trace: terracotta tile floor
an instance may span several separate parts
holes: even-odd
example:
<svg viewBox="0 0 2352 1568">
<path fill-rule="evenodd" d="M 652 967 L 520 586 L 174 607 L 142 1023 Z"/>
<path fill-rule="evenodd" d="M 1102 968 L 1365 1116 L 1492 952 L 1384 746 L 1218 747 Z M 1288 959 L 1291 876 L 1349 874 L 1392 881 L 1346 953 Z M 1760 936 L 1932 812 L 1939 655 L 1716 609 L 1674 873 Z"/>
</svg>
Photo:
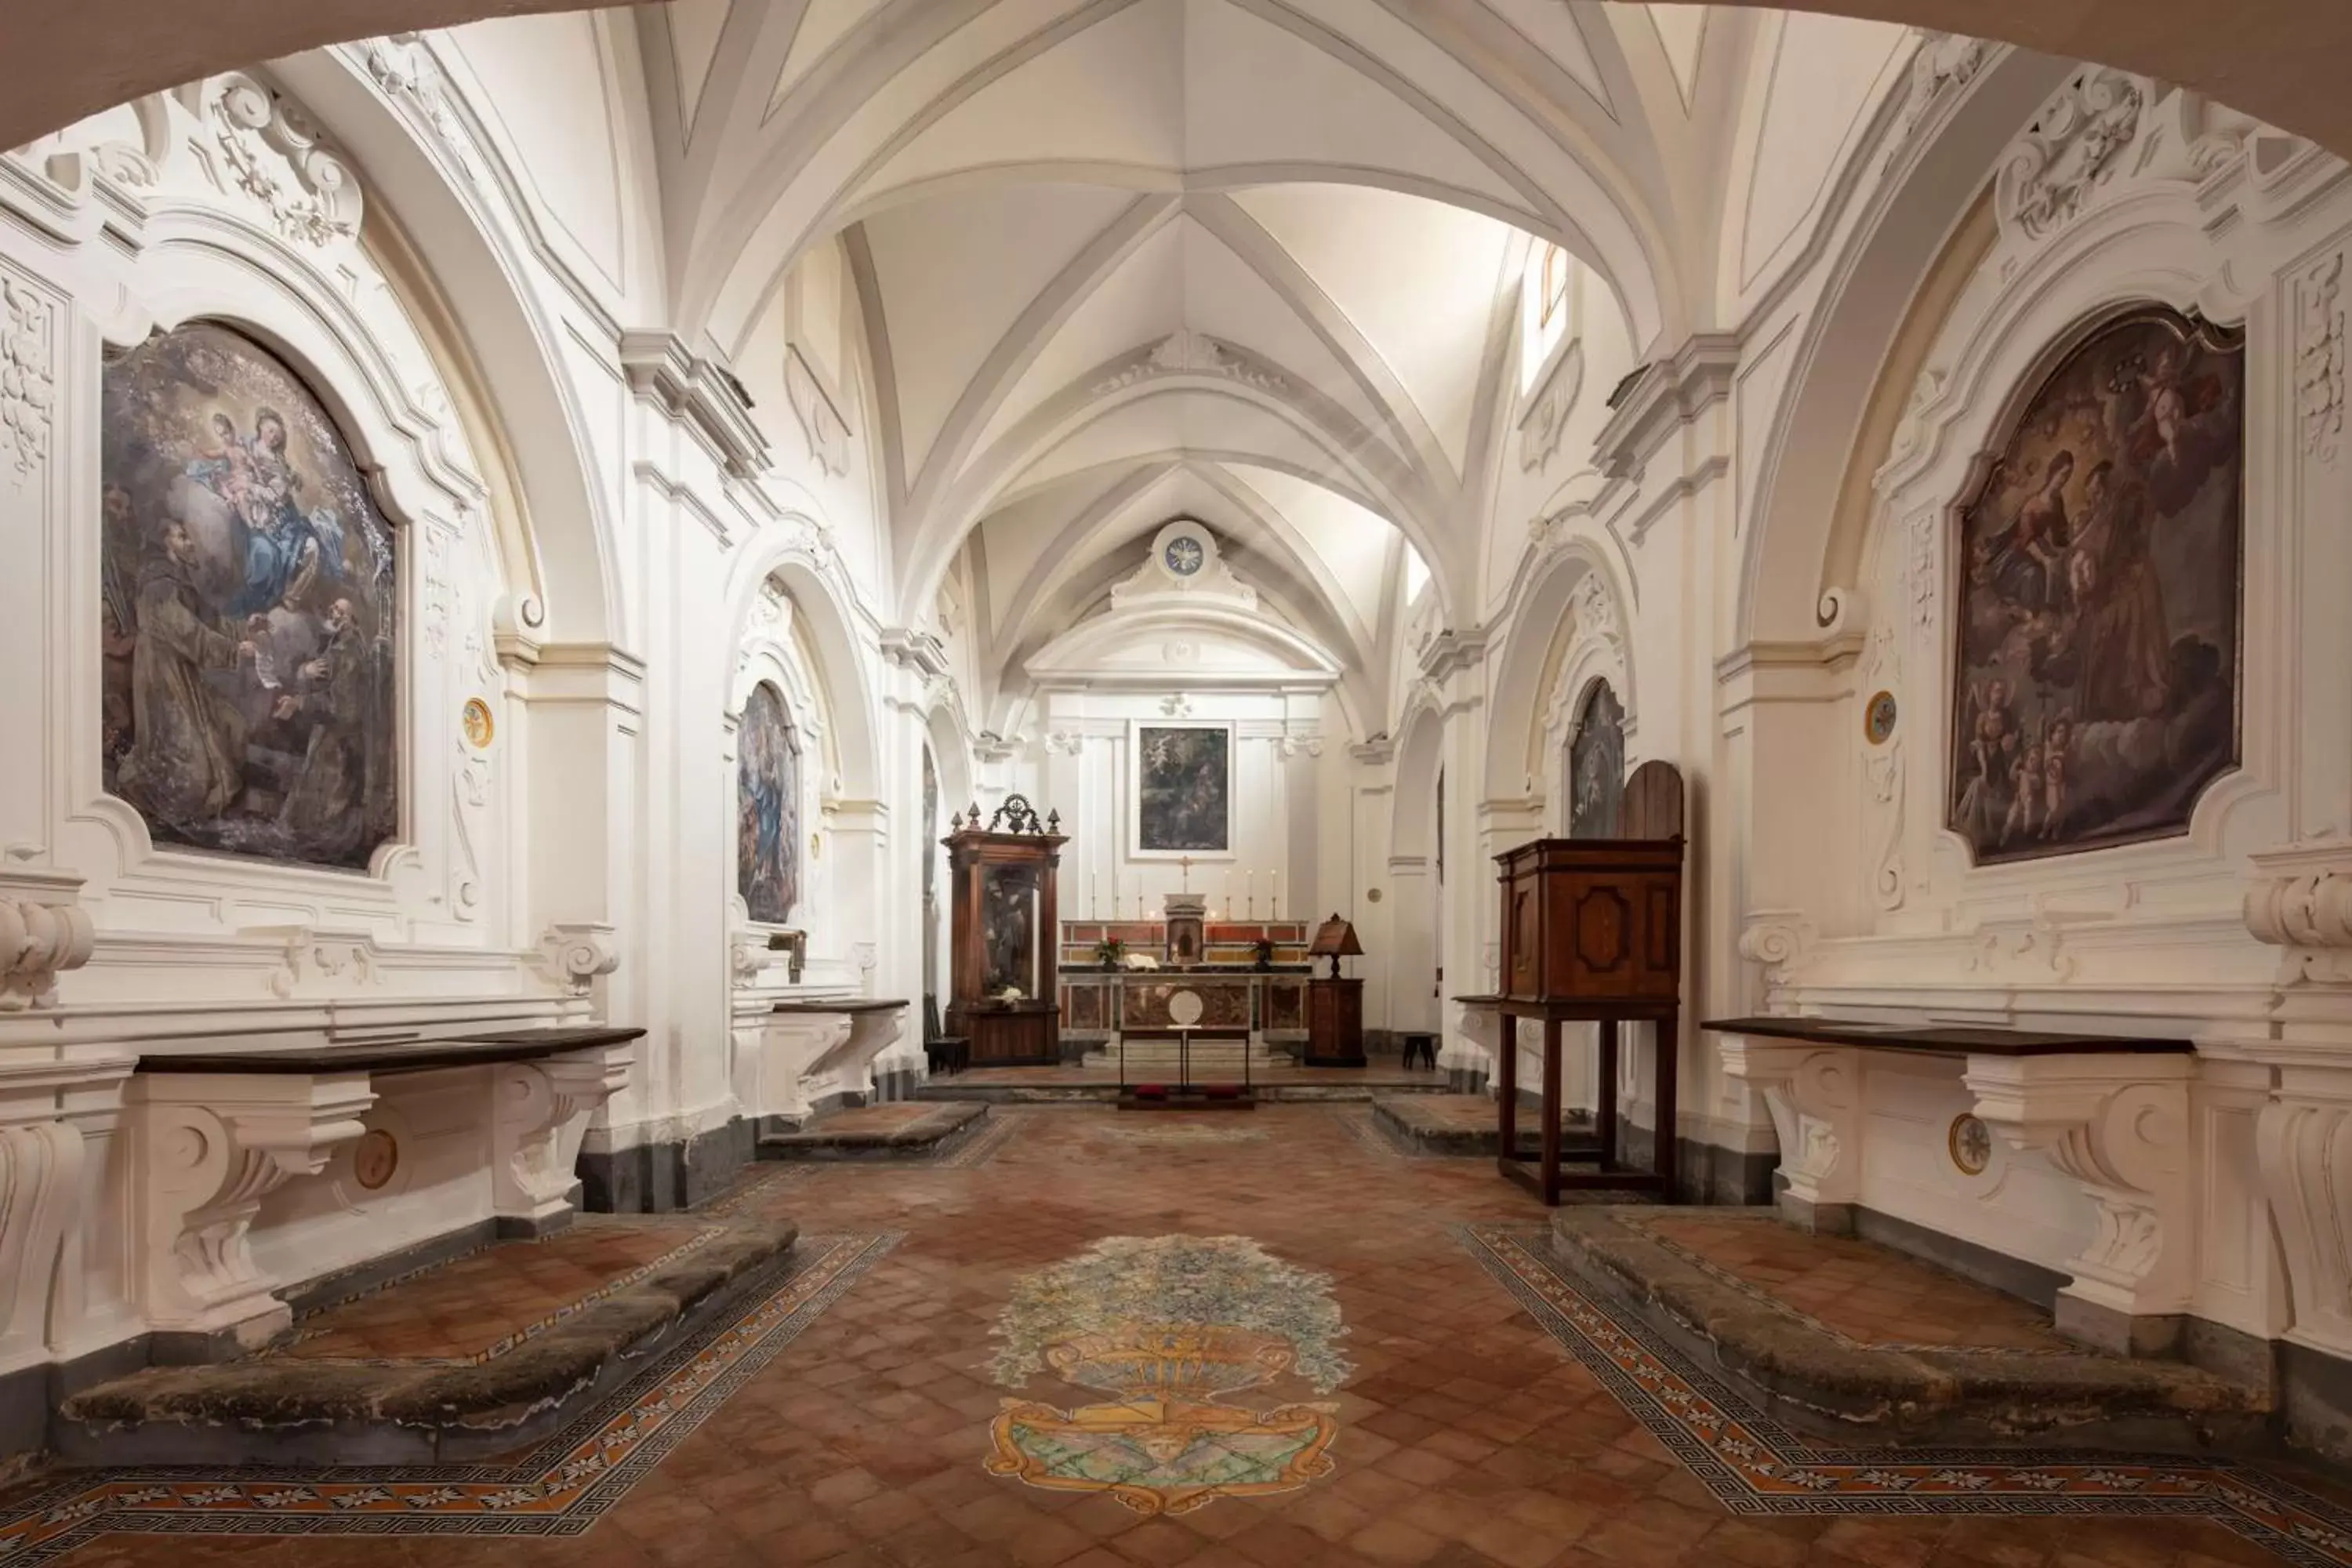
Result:
<svg viewBox="0 0 2352 1568">
<path fill-rule="evenodd" d="M 646 1224 L 587 1215 L 574 1225 L 540 1242 L 506 1242 L 448 1262 L 390 1292 L 364 1295 L 305 1317 L 298 1322 L 296 1342 L 272 1353 L 307 1359 L 479 1360 L 556 1316 L 653 1270 L 656 1265 L 689 1251 L 713 1235 L 709 1227 L 675 1219 Z"/>
<path fill-rule="evenodd" d="M 1867 1242 L 1798 1232 L 1763 1215 L 1663 1209 L 1628 1217 L 1627 1222 L 1757 1291 L 1861 1343 L 2055 1352 L 2075 1348 L 2052 1329 L 2048 1316 L 2016 1300 Z"/>
<path fill-rule="evenodd" d="M 1446 1072 L 1421 1068 L 1404 1069 L 1391 1061 L 1376 1063 L 1362 1068 L 1265 1068 L 1252 1072 L 1252 1081 L 1259 1087 L 1391 1088 L 1446 1085 L 1450 1080 Z M 1120 1081 L 1117 1062 L 1101 1066 L 1070 1065 L 1059 1067 L 978 1067 L 931 1082 L 940 1093 L 950 1095 L 962 1088 L 1029 1087 L 1045 1088 L 1116 1086 Z M 1140 1069 L 1129 1076 L 1143 1077 Z"/>
<path fill-rule="evenodd" d="M 1117 1111 L 1039 1110 L 985 1169 L 852 1164 L 794 1172 L 741 1197 L 738 1208 L 791 1213 L 814 1235 L 904 1234 L 761 1365 L 632 1486 L 608 1494 L 582 1535 L 410 1533 L 397 1513 L 381 1532 L 284 1536 L 197 1534 L 102 1536 L 71 1553 L 71 1566 L 460 1565 L 865 1564 L 899 1568 L 1351 1563 L 1570 1568 L 1685 1563 L 1757 1568 L 2200 1568 L 2278 1562 L 2193 1504 L 2175 1517 L 2091 1517 L 2070 1499 L 2006 1498 L 1990 1510 L 1957 1479 L 1948 1514 L 1929 1496 L 1792 1497 L 1785 1512 L 1729 1511 L 1696 1444 L 1661 1441 L 1654 1370 L 1626 1376 L 1585 1349 L 1569 1354 L 1558 1290 L 1488 1271 L 1473 1240 L 1540 1225 L 1538 1205 L 1480 1163 L 1382 1160 L 1323 1107 L 1277 1105 L 1252 1113 L 1269 1138 L 1208 1150 L 1109 1149 L 1091 1131 Z M 1087 1294 L 1035 1281 L 1116 1237 L 1234 1238 L 1217 1257 L 1260 1256 L 1335 1307 L 1345 1331 L 1330 1343 L 1353 1367 L 1328 1394 L 1304 1388 L 1305 1360 L 1238 1403 L 1261 1411 L 1277 1394 L 1337 1426 L 1328 1472 L 1291 1489 L 1150 1517 L 1100 1492 L 1052 1490 L 987 1471 L 991 1426 L 1013 1395 L 1064 1408 L 1107 1397 L 1045 1373 L 1013 1390 L 994 1381 L 1000 1316 L 1020 1290 L 1048 1317 Z M 2296 1562 L 2352 1562 L 2352 1541 L 2322 1532 Z M 1313 1330 L 1263 1316 L 1254 1322 L 1307 1343 Z M 1180 1316 L 1190 1276 L 1171 1276 L 1169 1312 Z"/>
</svg>

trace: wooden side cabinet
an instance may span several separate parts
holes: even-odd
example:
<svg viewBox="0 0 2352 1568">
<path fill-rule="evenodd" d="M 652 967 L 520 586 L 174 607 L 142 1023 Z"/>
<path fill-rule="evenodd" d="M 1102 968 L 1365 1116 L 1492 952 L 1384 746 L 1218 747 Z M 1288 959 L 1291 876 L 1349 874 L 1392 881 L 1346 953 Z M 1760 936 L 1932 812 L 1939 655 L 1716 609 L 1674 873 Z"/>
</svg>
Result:
<svg viewBox="0 0 2352 1568">
<path fill-rule="evenodd" d="M 1308 1038 L 1305 1064 L 1316 1067 L 1365 1067 L 1363 1046 L 1363 981 L 1355 978 L 1318 976 L 1307 983 Z"/>
</svg>

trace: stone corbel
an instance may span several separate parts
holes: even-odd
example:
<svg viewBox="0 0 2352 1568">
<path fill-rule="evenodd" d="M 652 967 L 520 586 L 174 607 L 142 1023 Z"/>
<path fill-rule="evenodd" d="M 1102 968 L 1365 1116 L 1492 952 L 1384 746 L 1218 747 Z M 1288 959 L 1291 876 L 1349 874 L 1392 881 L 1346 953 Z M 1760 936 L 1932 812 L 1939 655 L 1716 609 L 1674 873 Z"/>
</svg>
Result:
<svg viewBox="0 0 2352 1568">
<path fill-rule="evenodd" d="M 1762 1095 L 1780 1145 L 1784 1188 L 1779 1201 L 1784 1216 L 1801 1227 L 1833 1234 L 1850 1232 L 1859 1193 L 1863 1103 L 1858 1053 L 1851 1048 L 1726 1035 L 1719 1047 L 1726 1075 Z"/>
<path fill-rule="evenodd" d="M 80 878 L 49 873 L 0 871 L 0 1013 L 54 1006 L 58 974 L 87 963 L 95 944 L 90 917 L 78 904 Z"/>
<path fill-rule="evenodd" d="M 2352 846 L 2332 842 L 2252 855 L 2254 876 L 2243 898 L 2243 917 L 2250 931 L 2260 941 L 2288 950 L 2282 960 L 2284 979 L 2332 983 L 2352 982 Z"/>
<path fill-rule="evenodd" d="M 266 1197 L 288 1182 L 323 1171 L 337 1147 L 363 1134 L 362 1116 L 374 1100 L 367 1072 L 310 1074 L 136 1074 L 126 1094 L 133 1177 L 135 1298 L 151 1328 L 201 1335 L 226 1331 L 247 1348 L 263 1342 L 290 1322 L 290 1313 L 252 1257 L 247 1233 Z"/>
<path fill-rule="evenodd" d="M 49 1312 L 67 1238 L 75 1229 L 84 1189 L 85 1148 L 82 1131 L 67 1114 L 75 1097 L 95 1093 L 110 1098 L 131 1068 L 129 1058 L 91 1061 L 42 1060 L 0 1066 L 0 1374 L 47 1361 L 53 1333 Z"/>
<path fill-rule="evenodd" d="M 807 1115 L 812 1108 L 806 1087 L 817 1063 L 833 1058 L 853 1037 L 852 1016 L 835 1013 L 772 1016 L 761 1034 L 758 1052 L 759 1068 L 752 1110 L 761 1118 L 796 1119 Z"/>
<path fill-rule="evenodd" d="M 1759 910 L 1748 914 L 1737 945 L 1740 956 L 1763 965 L 1766 1009 L 1775 1011 L 1790 983 L 1792 973 L 1802 966 L 1816 938 L 1816 929 L 1801 911 L 1790 910 Z"/>
<path fill-rule="evenodd" d="M 543 970 L 572 994 L 586 995 L 595 979 L 616 972 L 620 960 L 614 926 L 600 922 L 562 922 L 551 924 L 542 935 L 537 959 Z"/>
<path fill-rule="evenodd" d="M 634 1043 L 622 1043 L 566 1053 L 540 1061 L 504 1064 L 494 1070 L 493 1208 L 501 1220 L 519 1222 L 534 1230 L 568 1211 L 576 1162 L 591 1115 L 626 1085 L 635 1058 Z"/>
<path fill-rule="evenodd" d="M 2108 1349 L 2142 1353 L 2168 1348 L 2190 1304 L 2194 1276 L 2193 1192 L 2189 1168 L 2189 1086 L 2196 1070 L 2192 1056 L 2113 1056 L 1970 1057 L 1965 1077 L 1978 1116 L 2020 1151 L 2038 1152 L 2079 1184 L 2097 1210 L 2096 1230 L 2069 1266 L 2074 1278 L 2061 1292 L 2055 1315 L 2061 1331 Z"/>
</svg>

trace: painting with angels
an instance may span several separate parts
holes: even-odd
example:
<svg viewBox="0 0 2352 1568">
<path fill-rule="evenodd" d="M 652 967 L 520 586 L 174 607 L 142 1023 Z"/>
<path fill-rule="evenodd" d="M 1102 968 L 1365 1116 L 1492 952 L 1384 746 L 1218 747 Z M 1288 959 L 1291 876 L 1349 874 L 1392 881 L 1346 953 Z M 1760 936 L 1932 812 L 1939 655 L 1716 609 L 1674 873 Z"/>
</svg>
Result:
<svg viewBox="0 0 2352 1568">
<path fill-rule="evenodd" d="M 2243 338 L 2163 307 L 2145 306 L 2099 325 L 2048 371 L 2017 414 L 1959 518 L 1948 825 L 1969 843 L 1979 864 L 2021 859 L 2182 834 L 2204 789 L 2238 763 L 2243 387 Z"/>
<path fill-rule="evenodd" d="M 102 393 L 100 573 L 102 751 L 105 788 L 138 809 L 157 844 L 228 852 L 296 864 L 360 869 L 399 831 L 394 540 L 334 421 L 311 390 L 275 354 L 231 328 L 203 321 L 159 335 L 107 364 Z"/>
</svg>

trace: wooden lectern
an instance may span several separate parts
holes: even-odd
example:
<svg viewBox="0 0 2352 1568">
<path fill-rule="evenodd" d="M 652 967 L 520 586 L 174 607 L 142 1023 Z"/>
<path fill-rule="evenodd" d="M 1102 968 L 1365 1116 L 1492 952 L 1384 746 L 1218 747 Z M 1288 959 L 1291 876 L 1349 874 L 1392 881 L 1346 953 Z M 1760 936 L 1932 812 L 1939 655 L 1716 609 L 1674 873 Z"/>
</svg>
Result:
<svg viewBox="0 0 2352 1568">
<path fill-rule="evenodd" d="M 1336 913 L 1320 926 L 1308 948 L 1309 957 L 1328 957 L 1332 968 L 1329 975 L 1311 977 L 1307 984 L 1308 1041 L 1303 1061 L 1304 1066 L 1361 1068 L 1367 1065 L 1363 1048 L 1363 981 L 1339 973 L 1340 958 L 1361 955 L 1364 952 L 1350 922 Z"/>
<path fill-rule="evenodd" d="M 1007 797 L 983 828 L 976 804 L 943 844 L 950 849 L 952 878 L 950 943 L 951 993 L 946 1022 L 947 1035 L 969 1039 L 972 1065 L 1060 1065 L 1057 878 L 1061 836 L 1057 812 L 1043 822 L 1024 796 Z"/>
<path fill-rule="evenodd" d="M 1562 1187 L 1655 1190 L 1670 1199 L 1675 1192 L 1676 1078 L 1681 969 L 1680 933 L 1684 847 L 1682 784 L 1671 764 L 1654 761 L 1640 767 L 1625 787 L 1619 837 L 1539 840 L 1499 855 L 1505 987 L 1497 996 L 1459 998 L 1467 1005 L 1493 1006 L 1501 1016 L 1498 1072 L 1498 1168 L 1555 1205 Z M 1559 1125 L 1561 1024 L 1587 1020 L 1598 1024 L 1598 1170 L 1563 1172 Z M 1620 1163 L 1617 1133 L 1618 1024 L 1628 1020 L 1654 1022 L 1656 1131 L 1650 1170 Z M 1517 1158 L 1517 1025 L 1525 1017 L 1543 1023 L 1541 1153 L 1534 1168 Z"/>
</svg>

